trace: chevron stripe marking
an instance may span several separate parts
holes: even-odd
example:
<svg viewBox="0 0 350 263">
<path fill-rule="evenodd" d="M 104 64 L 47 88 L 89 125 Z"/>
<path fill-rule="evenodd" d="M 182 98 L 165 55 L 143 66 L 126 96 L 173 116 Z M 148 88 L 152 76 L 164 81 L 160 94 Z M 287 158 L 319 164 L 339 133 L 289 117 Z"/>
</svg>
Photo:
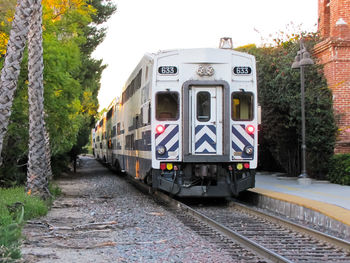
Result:
<svg viewBox="0 0 350 263">
<path fill-rule="evenodd" d="M 240 141 L 246 146 L 247 145 L 253 145 L 254 141 L 251 137 L 247 138 L 247 137 L 242 135 L 242 130 L 240 131 L 234 127 L 232 127 L 232 132 L 234 136 L 235 137 Z M 246 134 L 245 129 L 243 132 Z"/>
<path fill-rule="evenodd" d="M 205 141 L 197 148 L 196 146 L 196 153 L 214 153 L 217 151 L 206 141 Z"/>
<path fill-rule="evenodd" d="M 206 134 L 207 135 L 213 139 L 214 141 L 216 137 L 216 132 L 212 132 L 212 130 L 207 127 L 203 127 L 202 129 L 198 130 L 199 131 L 195 133 L 196 140 L 198 140 L 198 138 L 200 138 L 204 135 Z"/>
</svg>

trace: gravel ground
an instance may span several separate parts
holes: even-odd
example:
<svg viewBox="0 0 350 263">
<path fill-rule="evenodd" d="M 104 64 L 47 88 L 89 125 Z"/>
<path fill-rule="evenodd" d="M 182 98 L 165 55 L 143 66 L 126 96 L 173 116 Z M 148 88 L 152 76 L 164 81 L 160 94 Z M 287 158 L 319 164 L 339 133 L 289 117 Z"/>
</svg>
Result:
<svg viewBox="0 0 350 263">
<path fill-rule="evenodd" d="M 157 262 L 232 262 L 232 258 L 218 246 L 209 242 L 184 225 L 172 214 L 155 203 L 152 198 L 141 193 L 123 179 L 116 176 L 93 159 L 88 157 L 82 157 L 81 166 L 77 173 L 66 175 L 58 179 L 57 183 L 62 190 L 63 195 L 55 201 L 52 208 L 47 216 L 27 223 L 23 233 L 25 237 L 22 247 L 22 254 L 26 262 Z"/>
</svg>

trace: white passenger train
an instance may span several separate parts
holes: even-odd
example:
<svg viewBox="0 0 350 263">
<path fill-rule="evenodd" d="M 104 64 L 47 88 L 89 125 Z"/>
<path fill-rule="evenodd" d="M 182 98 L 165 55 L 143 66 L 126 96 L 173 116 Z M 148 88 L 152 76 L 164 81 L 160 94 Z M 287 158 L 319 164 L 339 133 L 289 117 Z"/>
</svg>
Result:
<svg viewBox="0 0 350 263">
<path fill-rule="evenodd" d="M 93 147 L 95 157 L 109 164 L 113 167 L 149 184 L 154 188 L 162 190 L 178 196 L 221 197 L 237 195 L 242 191 L 255 186 L 255 170 L 257 166 L 258 141 L 257 128 L 258 123 L 256 69 L 255 58 L 248 54 L 234 51 L 230 49 L 189 49 L 185 50 L 162 51 L 156 54 L 146 54 L 135 69 L 126 83 L 120 99 L 115 99 L 97 124 L 93 132 Z"/>
</svg>

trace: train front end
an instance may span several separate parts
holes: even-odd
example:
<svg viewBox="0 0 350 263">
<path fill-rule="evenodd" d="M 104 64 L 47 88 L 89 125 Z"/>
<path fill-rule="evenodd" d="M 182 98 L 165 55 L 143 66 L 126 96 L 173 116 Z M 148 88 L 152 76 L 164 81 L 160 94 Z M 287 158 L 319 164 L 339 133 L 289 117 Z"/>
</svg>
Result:
<svg viewBox="0 0 350 263">
<path fill-rule="evenodd" d="M 242 191 L 255 186 L 255 170 L 257 166 L 257 149 L 258 143 L 257 128 L 258 122 L 256 73 L 255 58 L 247 54 L 225 49 L 191 49 L 159 53 L 155 58 L 154 62 L 152 90 L 152 165 L 151 178 L 153 187 L 181 197 L 223 197 L 236 196 Z"/>
</svg>

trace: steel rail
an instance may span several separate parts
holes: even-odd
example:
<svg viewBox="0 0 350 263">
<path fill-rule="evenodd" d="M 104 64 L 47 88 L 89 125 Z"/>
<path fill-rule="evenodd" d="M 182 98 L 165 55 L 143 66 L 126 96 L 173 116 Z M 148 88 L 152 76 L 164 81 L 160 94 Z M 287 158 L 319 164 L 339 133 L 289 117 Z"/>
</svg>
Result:
<svg viewBox="0 0 350 263">
<path fill-rule="evenodd" d="M 217 222 L 211 219 L 203 214 L 180 202 L 176 200 L 165 194 L 158 191 L 156 191 L 152 194 L 158 198 L 163 201 L 170 205 L 181 209 L 192 216 L 196 218 L 200 221 L 205 223 L 214 229 L 227 237 L 232 240 L 244 246 L 249 248 L 250 250 L 255 252 L 263 258 L 267 259 L 273 262 L 290 263 L 294 262 L 268 249 L 249 239 Z"/>
<path fill-rule="evenodd" d="M 200 221 L 205 223 L 215 230 L 232 240 L 248 248 L 252 251 L 257 253 L 261 257 L 273 262 L 282 263 L 292 263 L 294 262 L 270 250 L 247 238 L 236 232 L 231 230 L 223 225 L 213 220 L 199 212 L 182 203 L 159 191 L 154 191 L 151 187 L 144 184 L 138 180 L 133 179 L 129 177 L 129 181 L 136 187 L 140 190 L 145 193 L 151 194 L 155 197 L 171 206 L 175 208 L 179 208 L 192 216 L 196 218 Z"/>
<path fill-rule="evenodd" d="M 285 219 L 272 215 L 270 215 L 264 212 L 256 210 L 256 209 L 240 203 L 234 202 L 231 205 L 231 207 L 236 207 L 239 209 L 256 216 L 264 218 L 269 221 L 277 224 L 282 225 L 297 232 L 311 236 L 317 239 L 331 244 L 335 246 L 350 252 L 350 242 L 339 238 L 335 237 L 329 235 L 313 229 L 303 226 Z"/>
<path fill-rule="evenodd" d="M 154 191 L 151 187 L 144 184 L 137 180 L 131 179 L 130 181 L 140 190 L 146 193 L 150 193 L 157 198 L 173 207 L 176 207 L 181 209 L 190 215 L 205 223 L 225 236 L 231 239 L 255 252 L 262 257 L 273 262 L 294 262 L 268 249 L 236 232 L 213 220 L 203 214 L 159 191 Z M 243 204 L 235 202 L 231 202 L 231 207 L 234 207 L 269 221 L 270 222 L 278 224 L 300 233 L 308 235 L 350 252 L 350 242 L 323 233 L 281 218 L 262 212 Z"/>
</svg>

